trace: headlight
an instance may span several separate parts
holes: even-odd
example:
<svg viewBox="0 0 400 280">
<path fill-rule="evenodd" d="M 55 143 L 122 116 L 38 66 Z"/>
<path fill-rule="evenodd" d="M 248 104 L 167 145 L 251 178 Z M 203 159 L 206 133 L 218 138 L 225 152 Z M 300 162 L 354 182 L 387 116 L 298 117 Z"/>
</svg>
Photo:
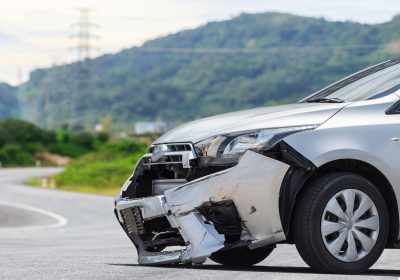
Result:
<svg viewBox="0 0 400 280">
<path fill-rule="evenodd" d="M 196 151 L 199 157 L 211 164 L 222 164 L 237 163 L 241 156 L 248 150 L 256 151 L 257 152 L 261 150 L 266 150 L 272 147 L 284 138 L 291 134 L 315 129 L 319 125 L 308 125 L 304 126 L 298 126 L 278 128 L 266 129 L 236 133 L 215 136 L 199 142 L 195 144 Z"/>
</svg>

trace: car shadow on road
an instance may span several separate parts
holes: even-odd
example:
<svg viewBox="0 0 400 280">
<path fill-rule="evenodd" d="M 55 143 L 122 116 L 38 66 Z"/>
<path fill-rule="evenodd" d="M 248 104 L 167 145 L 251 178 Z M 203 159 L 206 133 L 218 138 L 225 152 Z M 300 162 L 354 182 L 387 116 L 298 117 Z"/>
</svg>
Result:
<svg viewBox="0 0 400 280">
<path fill-rule="evenodd" d="M 210 264 L 202 265 L 195 266 L 182 264 L 183 265 L 164 265 L 150 266 L 153 268 L 160 268 L 179 269 L 186 268 L 202 270 L 216 270 L 227 271 L 250 272 L 264 272 L 277 273 L 300 274 L 317 274 L 309 268 L 305 267 L 291 267 L 269 266 L 263 266 L 241 267 L 230 267 Z M 361 275 L 381 277 L 386 276 L 396 277 L 400 277 L 400 270 L 382 269 L 371 269 Z M 109 263 L 108 265 L 118 266 L 135 267 L 143 266 L 136 264 L 127 264 Z"/>
</svg>

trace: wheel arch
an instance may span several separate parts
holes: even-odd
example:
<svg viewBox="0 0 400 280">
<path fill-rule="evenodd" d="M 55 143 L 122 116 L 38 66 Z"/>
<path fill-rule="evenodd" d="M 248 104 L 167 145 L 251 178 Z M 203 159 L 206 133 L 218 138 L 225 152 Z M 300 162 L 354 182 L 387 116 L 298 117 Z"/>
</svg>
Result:
<svg viewBox="0 0 400 280">
<path fill-rule="evenodd" d="M 328 162 L 309 173 L 303 169 L 292 166 L 287 173 L 281 187 L 280 198 L 279 204 L 282 224 L 288 242 L 293 244 L 292 227 L 293 210 L 295 209 L 298 195 L 314 180 L 323 174 L 334 172 L 351 172 L 364 177 L 373 183 L 378 189 L 384 198 L 389 210 L 389 237 L 387 247 L 394 247 L 399 235 L 399 218 L 398 205 L 395 193 L 391 184 L 384 174 L 378 169 L 369 163 L 355 159 L 339 159 Z"/>
</svg>

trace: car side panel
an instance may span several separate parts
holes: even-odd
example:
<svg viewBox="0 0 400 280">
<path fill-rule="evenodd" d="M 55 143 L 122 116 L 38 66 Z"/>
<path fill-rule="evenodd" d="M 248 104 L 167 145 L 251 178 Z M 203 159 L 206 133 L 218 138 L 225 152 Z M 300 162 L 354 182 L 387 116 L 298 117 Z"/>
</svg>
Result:
<svg viewBox="0 0 400 280">
<path fill-rule="evenodd" d="M 392 95 L 378 100 L 353 103 L 342 110 L 316 130 L 292 135 L 284 139 L 287 143 L 312 162 L 317 167 L 336 160 L 343 159 L 356 159 L 370 164 L 382 172 L 393 186 L 396 197 L 399 205 L 400 199 L 400 141 L 396 141 L 396 138 L 400 138 L 400 115 L 386 115 L 385 111 L 396 102 L 400 100 L 397 95 Z"/>
</svg>

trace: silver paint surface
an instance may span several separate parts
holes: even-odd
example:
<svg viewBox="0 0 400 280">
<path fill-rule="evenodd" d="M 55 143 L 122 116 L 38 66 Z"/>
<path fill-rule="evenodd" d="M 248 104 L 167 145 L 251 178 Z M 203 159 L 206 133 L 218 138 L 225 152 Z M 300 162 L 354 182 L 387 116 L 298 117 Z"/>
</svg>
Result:
<svg viewBox="0 0 400 280">
<path fill-rule="evenodd" d="M 319 124 L 324 122 L 346 105 L 342 103 L 331 104 L 321 103 L 297 103 L 287 105 L 259 108 L 224 114 L 198 120 L 184 124 L 166 133 L 156 140 L 154 144 L 162 143 L 181 142 L 190 142 L 194 143 L 219 134 L 243 131 L 257 129 L 282 127 L 315 124 Z"/>
<path fill-rule="evenodd" d="M 400 203 L 400 143 L 391 139 L 400 137 L 400 114 L 390 115 L 386 115 L 385 111 L 400 100 L 396 94 L 392 94 L 386 97 L 374 100 L 356 102 L 348 105 L 325 123 L 314 130 L 289 136 L 285 140 L 287 143 L 312 162 L 315 166 L 319 167 L 330 162 L 341 159 L 352 159 L 362 161 L 371 165 L 377 169 L 387 178 L 394 190 L 398 204 Z"/>
</svg>

